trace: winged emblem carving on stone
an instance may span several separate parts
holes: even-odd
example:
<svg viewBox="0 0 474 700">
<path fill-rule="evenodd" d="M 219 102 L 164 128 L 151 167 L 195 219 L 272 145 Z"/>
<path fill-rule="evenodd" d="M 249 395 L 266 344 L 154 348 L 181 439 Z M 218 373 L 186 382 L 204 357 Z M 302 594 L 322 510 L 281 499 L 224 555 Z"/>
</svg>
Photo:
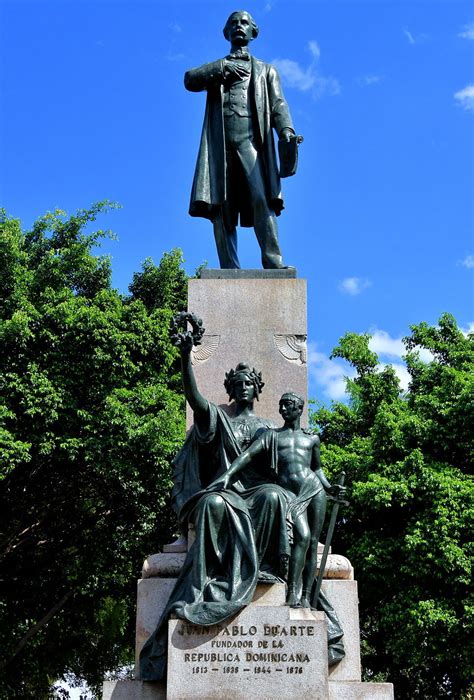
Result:
<svg viewBox="0 0 474 700">
<path fill-rule="evenodd" d="M 289 361 L 301 365 L 305 365 L 307 362 L 307 335 L 289 334 L 274 334 L 274 343 L 279 352 Z"/>
<path fill-rule="evenodd" d="M 219 346 L 220 340 L 220 335 L 211 335 L 206 334 L 202 338 L 200 346 L 194 346 L 191 352 L 191 361 L 193 365 L 201 364 L 209 360 Z"/>
</svg>

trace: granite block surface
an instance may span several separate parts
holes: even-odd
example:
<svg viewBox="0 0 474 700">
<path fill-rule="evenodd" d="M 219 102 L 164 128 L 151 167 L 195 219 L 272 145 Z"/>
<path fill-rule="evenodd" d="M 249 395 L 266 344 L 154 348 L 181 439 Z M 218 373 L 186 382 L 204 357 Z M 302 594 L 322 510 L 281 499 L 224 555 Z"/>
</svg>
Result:
<svg viewBox="0 0 474 700">
<path fill-rule="evenodd" d="M 192 360 L 198 386 L 208 400 L 228 410 L 228 397 L 223 384 L 225 373 L 242 361 L 262 372 L 265 387 L 254 407 L 255 412 L 260 416 L 271 419 L 278 425 L 283 424 L 278 412 L 280 396 L 288 390 L 295 391 L 307 399 L 307 364 L 306 337 L 307 333 L 306 280 L 291 278 L 274 279 L 262 278 L 254 279 L 238 278 L 222 279 L 202 278 L 188 280 L 188 309 L 202 318 L 206 330 L 202 344 L 193 350 Z M 188 428 L 192 423 L 192 413 L 188 407 L 187 420 Z M 306 405 L 302 425 L 307 425 Z"/>
<path fill-rule="evenodd" d="M 358 605 L 357 581 L 351 580 L 342 580 L 328 579 L 323 581 L 322 589 L 332 604 L 338 616 L 344 632 L 344 646 L 346 655 L 339 663 L 329 669 L 329 679 L 336 681 L 361 681 L 360 639 Z"/>
<path fill-rule="evenodd" d="M 139 675 L 139 667 L 138 663 L 140 651 L 147 640 L 155 630 L 159 620 L 165 608 L 172 590 L 176 582 L 176 578 L 148 578 L 139 580 L 137 586 L 137 604 L 136 627 L 135 650 L 135 674 L 138 679 Z"/>
<path fill-rule="evenodd" d="M 211 627 L 196 626 L 182 620 L 172 619 L 169 623 L 167 700 L 216 699 L 248 700 L 252 698 L 300 700 L 304 698 L 323 700 L 328 699 L 327 658 L 327 635 L 324 614 L 307 610 L 293 610 L 285 606 L 256 606 L 247 607 L 232 619 Z"/>
</svg>

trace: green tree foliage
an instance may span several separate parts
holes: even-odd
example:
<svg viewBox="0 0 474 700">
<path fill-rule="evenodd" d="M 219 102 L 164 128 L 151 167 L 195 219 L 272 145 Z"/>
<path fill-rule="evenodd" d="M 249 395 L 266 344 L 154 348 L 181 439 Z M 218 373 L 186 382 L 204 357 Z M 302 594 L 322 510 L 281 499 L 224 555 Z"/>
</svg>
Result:
<svg viewBox="0 0 474 700">
<path fill-rule="evenodd" d="M 66 672 L 75 673 L 97 688 L 105 671 L 133 659 L 135 582 L 143 559 L 171 537 L 174 521 L 169 508 L 170 461 L 184 438 L 184 407 L 176 352 L 168 338 L 170 316 L 186 305 L 186 279 L 179 250 L 164 255 L 158 267 L 147 259 L 142 272 L 135 274 L 127 298 L 112 288 L 109 258 L 94 255 L 94 248 L 108 232 L 86 233 L 98 215 L 111 206 L 105 202 L 69 217 L 60 212 L 45 215 L 25 234 L 16 220 L 0 215 L 0 412 L 1 548 L 0 645 L 2 656 L 0 698 L 47 698 L 50 685 Z"/>
<path fill-rule="evenodd" d="M 401 394 L 397 378 L 390 365 L 380 370 L 377 356 L 369 349 L 369 336 L 346 333 L 332 355 L 346 359 L 357 371 L 356 379 L 348 380 L 349 406 L 337 402 L 330 410 L 321 406 L 311 417 L 322 434 L 322 456 L 326 470 L 334 476 L 343 469 L 347 474 L 350 503 L 338 528 L 335 545 L 339 551 L 346 551 L 356 569 L 359 591 L 366 680 L 387 679 L 394 682 L 397 698 L 417 698 L 468 697 L 473 668 L 473 631 L 472 564 L 473 484 L 472 479 L 474 408 L 474 337 L 462 335 L 451 315 L 444 314 L 435 328 L 423 323 L 411 328 L 411 335 L 405 339 L 407 367 L 412 379 L 407 393 Z M 419 357 L 428 350 L 432 359 L 426 363 Z"/>
</svg>

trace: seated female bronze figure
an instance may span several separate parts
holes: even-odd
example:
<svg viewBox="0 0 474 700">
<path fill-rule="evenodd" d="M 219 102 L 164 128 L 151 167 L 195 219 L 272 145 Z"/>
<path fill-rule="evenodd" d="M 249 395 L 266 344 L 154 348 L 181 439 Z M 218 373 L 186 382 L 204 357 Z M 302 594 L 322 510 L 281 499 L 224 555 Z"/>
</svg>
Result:
<svg viewBox="0 0 474 700">
<path fill-rule="evenodd" d="M 151 680 L 161 679 L 165 673 L 167 621 L 171 612 L 193 623 L 208 625 L 219 623 L 236 613 L 251 601 L 258 580 L 282 581 L 290 552 L 286 516 L 289 494 L 279 486 L 269 470 L 249 469 L 226 491 L 207 490 L 208 485 L 226 471 L 232 462 L 261 433 L 275 424 L 254 414 L 254 404 L 264 385 L 260 373 L 243 362 L 226 374 L 225 383 L 231 403 L 228 411 L 206 400 L 198 390 L 191 363 L 192 342 L 198 342 L 203 331 L 197 319 L 190 314 L 182 313 L 175 329 L 174 340 L 181 352 L 183 383 L 186 398 L 194 413 L 194 425 L 174 463 L 173 503 L 181 526 L 191 522 L 195 525 L 196 539 L 189 552 L 166 609 L 154 635 L 146 642 L 141 654 L 141 678 Z M 193 323 L 195 333 L 178 327 L 188 321 Z"/>
</svg>

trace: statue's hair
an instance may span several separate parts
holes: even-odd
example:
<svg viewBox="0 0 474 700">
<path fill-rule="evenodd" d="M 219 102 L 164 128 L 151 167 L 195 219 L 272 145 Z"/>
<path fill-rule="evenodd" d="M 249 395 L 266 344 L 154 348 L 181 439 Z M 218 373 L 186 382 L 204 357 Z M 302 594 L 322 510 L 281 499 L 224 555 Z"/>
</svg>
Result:
<svg viewBox="0 0 474 700">
<path fill-rule="evenodd" d="M 258 401 L 258 396 L 262 391 L 264 384 L 261 372 L 257 372 L 255 368 L 251 368 L 249 364 L 244 362 L 240 362 L 235 369 L 231 369 L 225 376 L 224 385 L 229 397 L 229 401 L 235 398 L 234 393 L 234 385 L 237 375 L 244 374 L 248 376 L 254 386 L 255 392 L 255 397 Z"/>
<path fill-rule="evenodd" d="M 301 408 L 303 408 L 305 402 L 303 397 L 295 392 L 287 392 L 282 395 L 280 399 L 280 404 L 283 400 L 287 399 L 290 400 L 297 406 Z"/>
<path fill-rule="evenodd" d="M 256 39 L 259 33 L 259 29 L 255 21 L 248 11 L 244 10 L 239 10 L 231 13 L 228 18 L 225 25 L 223 30 L 224 36 L 228 41 L 230 40 L 229 33 L 229 27 L 230 21 L 233 16 L 237 14 L 245 14 L 248 16 L 252 29 L 252 38 Z"/>
</svg>

